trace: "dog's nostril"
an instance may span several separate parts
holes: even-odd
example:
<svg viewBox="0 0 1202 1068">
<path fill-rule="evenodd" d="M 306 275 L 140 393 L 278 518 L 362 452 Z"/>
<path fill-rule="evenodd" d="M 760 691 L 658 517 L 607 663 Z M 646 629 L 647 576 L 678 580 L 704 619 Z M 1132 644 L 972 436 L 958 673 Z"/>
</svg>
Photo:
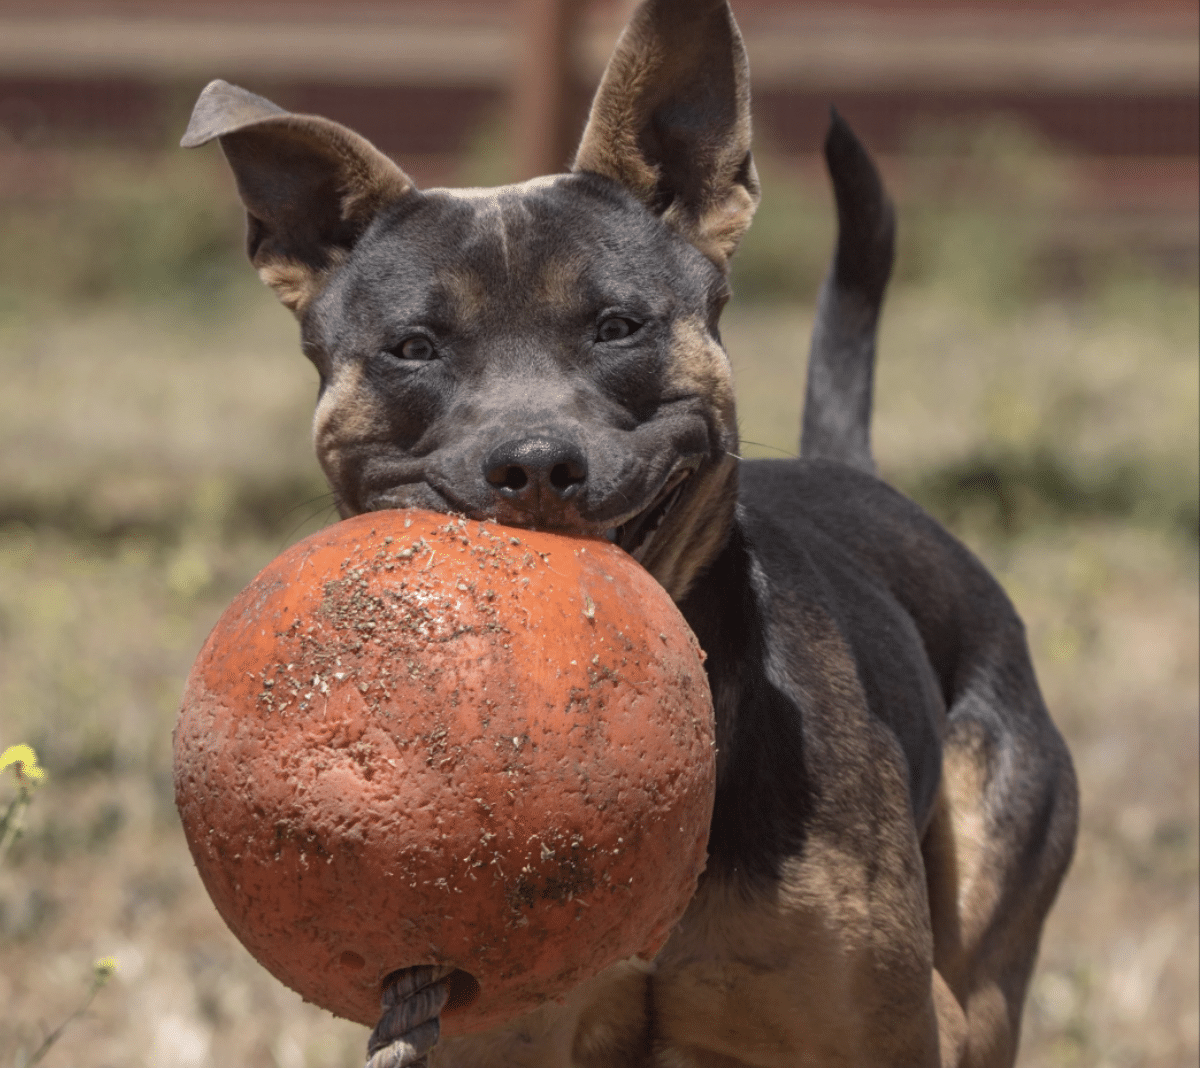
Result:
<svg viewBox="0 0 1202 1068">
<path fill-rule="evenodd" d="M 496 488 L 517 491 L 524 489 L 530 481 L 530 476 L 524 467 L 514 464 L 498 464 L 487 469 L 485 477 L 489 484 Z"/>
<path fill-rule="evenodd" d="M 584 482 L 586 478 L 586 472 L 582 465 L 573 461 L 568 461 L 553 465 L 549 477 L 551 485 L 557 490 L 562 491 L 574 485 Z"/>
<path fill-rule="evenodd" d="M 500 477 L 489 480 L 495 485 L 513 490 L 521 490 L 528 484 L 529 478 L 524 468 L 514 465 L 510 465 L 503 468 L 499 473 Z"/>
</svg>

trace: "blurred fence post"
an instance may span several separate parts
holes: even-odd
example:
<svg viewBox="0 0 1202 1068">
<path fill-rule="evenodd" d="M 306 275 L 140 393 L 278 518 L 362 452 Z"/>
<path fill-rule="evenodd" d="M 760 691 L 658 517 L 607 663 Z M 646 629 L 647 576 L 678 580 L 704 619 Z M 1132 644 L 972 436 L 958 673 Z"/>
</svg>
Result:
<svg viewBox="0 0 1202 1068">
<path fill-rule="evenodd" d="M 515 75 L 514 116 L 516 135 L 518 178 L 523 179 L 565 170 L 569 164 L 580 132 L 573 103 L 577 92 L 575 52 L 584 0 L 519 0 L 519 42 Z"/>
</svg>

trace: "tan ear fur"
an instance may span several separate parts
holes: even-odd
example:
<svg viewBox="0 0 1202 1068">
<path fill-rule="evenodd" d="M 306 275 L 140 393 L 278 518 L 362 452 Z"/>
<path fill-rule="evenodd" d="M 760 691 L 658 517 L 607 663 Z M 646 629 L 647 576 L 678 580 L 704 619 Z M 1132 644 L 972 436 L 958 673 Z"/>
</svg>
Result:
<svg viewBox="0 0 1202 1068">
<path fill-rule="evenodd" d="M 218 138 L 232 170 L 248 216 L 247 249 L 252 263 L 284 304 L 299 314 L 323 287 L 328 276 L 346 257 L 378 211 L 415 190 L 405 173 L 361 136 L 335 122 L 320 117 L 293 114 L 252 93 L 219 80 L 210 83 L 200 95 L 181 145 L 192 148 Z"/>
<path fill-rule="evenodd" d="M 644 0 L 623 32 L 594 100 L 572 170 L 598 173 L 619 182 L 723 269 L 749 224 L 759 198 L 759 185 L 750 153 L 751 139 L 749 72 L 741 37 L 726 0 Z"/>
</svg>

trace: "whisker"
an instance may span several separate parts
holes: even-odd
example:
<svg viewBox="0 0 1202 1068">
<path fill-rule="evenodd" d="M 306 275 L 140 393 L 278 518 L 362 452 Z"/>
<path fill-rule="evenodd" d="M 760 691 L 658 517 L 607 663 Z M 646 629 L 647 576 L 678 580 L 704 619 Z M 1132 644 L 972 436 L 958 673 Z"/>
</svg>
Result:
<svg viewBox="0 0 1202 1068">
<path fill-rule="evenodd" d="M 319 502 L 330 501 L 333 497 L 333 493 L 328 491 L 320 494 L 307 500 L 299 502 L 282 513 L 279 517 L 281 521 L 286 519 L 299 510 Z"/>
<path fill-rule="evenodd" d="M 763 443 L 740 438 L 740 445 L 751 445 L 774 452 L 778 453 L 783 456 L 794 459 L 798 459 L 800 454 Z"/>
<path fill-rule="evenodd" d="M 311 523 L 321 516 L 321 527 L 327 525 L 329 517 L 337 515 L 337 509 L 333 502 L 333 493 L 327 493 L 289 509 L 285 516 L 294 513 L 300 508 L 320 502 L 330 502 L 324 504 L 319 508 L 302 517 L 283 537 L 280 547 L 280 552 L 292 543 L 298 531 Z"/>
</svg>

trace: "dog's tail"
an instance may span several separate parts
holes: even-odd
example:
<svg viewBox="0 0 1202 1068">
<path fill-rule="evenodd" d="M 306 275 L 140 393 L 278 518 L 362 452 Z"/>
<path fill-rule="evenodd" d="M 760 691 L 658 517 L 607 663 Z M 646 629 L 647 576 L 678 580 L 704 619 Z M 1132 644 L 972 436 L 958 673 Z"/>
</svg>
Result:
<svg viewBox="0 0 1202 1068">
<path fill-rule="evenodd" d="M 872 160 L 843 118 L 833 110 L 824 148 L 837 206 L 838 234 L 833 261 L 820 294 L 811 343 L 800 450 L 803 459 L 830 459 L 875 474 L 870 442 L 870 430 L 877 323 L 893 261 L 894 245 L 894 212 Z"/>
</svg>

